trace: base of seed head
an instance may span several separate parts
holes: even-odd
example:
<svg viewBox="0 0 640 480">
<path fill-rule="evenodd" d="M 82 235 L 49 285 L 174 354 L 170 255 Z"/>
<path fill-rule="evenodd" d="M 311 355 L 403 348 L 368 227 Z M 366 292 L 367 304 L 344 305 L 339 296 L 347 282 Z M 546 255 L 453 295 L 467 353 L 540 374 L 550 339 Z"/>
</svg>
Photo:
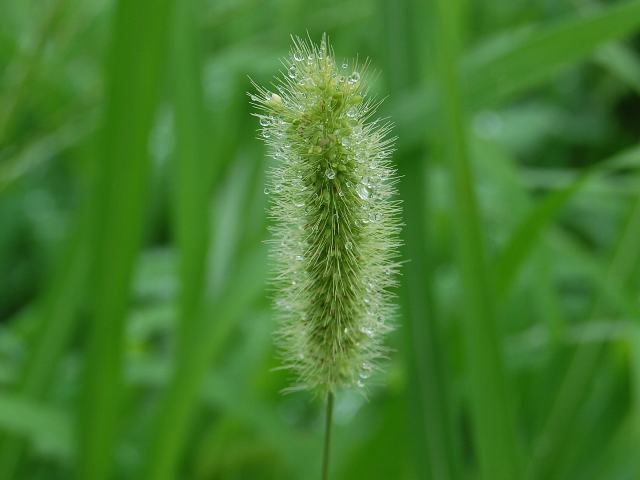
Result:
<svg viewBox="0 0 640 480">
<path fill-rule="evenodd" d="M 365 383 L 378 368 L 377 361 L 384 357 L 383 337 L 389 330 L 394 311 L 390 293 L 395 284 L 399 239 L 399 201 L 394 199 L 396 176 L 390 161 L 394 139 L 389 138 L 390 123 L 371 119 L 379 103 L 369 96 L 367 66 L 354 62 L 336 62 L 332 49 L 324 36 L 319 45 L 294 37 L 291 55 L 284 62 L 285 69 L 271 91 L 254 84 L 257 91 L 249 96 L 257 109 L 262 137 L 274 162 L 265 191 L 271 198 L 270 215 L 272 221 L 270 250 L 275 272 L 272 282 L 278 310 L 282 319 L 277 341 L 281 349 L 284 367 L 296 373 L 296 383 L 288 390 L 309 390 L 319 393 L 333 392 L 345 386 L 365 387 Z"/>
</svg>

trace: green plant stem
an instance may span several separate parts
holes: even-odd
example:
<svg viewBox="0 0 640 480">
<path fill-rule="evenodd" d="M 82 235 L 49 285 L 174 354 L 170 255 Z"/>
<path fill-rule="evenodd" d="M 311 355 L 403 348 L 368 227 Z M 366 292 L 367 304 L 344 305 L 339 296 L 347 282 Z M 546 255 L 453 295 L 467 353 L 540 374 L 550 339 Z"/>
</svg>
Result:
<svg viewBox="0 0 640 480">
<path fill-rule="evenodd" d="M 453 212 L 458 243 L 457 248 L 457 265 L 460 273 L 462 289 L 464 293 L 461 331 L 465 352 L 474 445 L 477 450 L 478 462 L 482 480 L 511 480 L 520 477 L 520 465 L 517 441 L 501 351 L 500 334 L 495 321 L 496 312 L 489 274 L 485 259 L 484 232 L 475 190 L 475 181 L 470 158 L 466 129 L 467 121 L 457 62 L 461 45 L 459 2 L 448 0 L 437 0 L 434 4 L 434 15 L 437 37 L 436 49 L 438 80 L 442 105 L 442 113 L 447 153 L 447 163 L 454 193 Z"/>
<path fill-rule="evenodd" d="M 324 448 L 322 468 L 322 480 L 328 480 L 329 476 L 330 451 L 331 445 L 331 433 L 333 412 L 334 396 L 330 391 L 327 395 L 325 425 L 324 444 Z"/>
</svg>

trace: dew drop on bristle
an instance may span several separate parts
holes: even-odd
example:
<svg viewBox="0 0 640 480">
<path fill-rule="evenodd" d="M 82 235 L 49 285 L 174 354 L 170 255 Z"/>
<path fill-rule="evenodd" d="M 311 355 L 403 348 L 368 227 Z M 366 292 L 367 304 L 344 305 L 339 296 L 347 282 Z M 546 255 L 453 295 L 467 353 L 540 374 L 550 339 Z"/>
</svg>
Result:
<svg viewBox="0 0 640 480">
<path fill-rule="evenodd" d="M 303 56 L 301 52 L 297 51 L 296 51 L 293 56 L 293 57 L 296 62 L 300 62 L 303 60 Z"/>
<path fill-rule="evenodd" d="M 354 85 L 358 83 L 360 79 L 360 74 L 357 72 L 352 72 L 349 76 L 347 80 L 350 85 Z"/>
<path fill-rule="evenodd" d="M 298 78 L 297 77 L 297 71 L 296 67 L 292 65 L 289 69 L 288 72 L 288 76 L 292 79 Z"/>
<path fill-rule="evenodd" d="M 369 190 L 367 186 L 363 183 L 361 183 L 356 186 L 356 192 L 359 197 L 363 200 L 368 200 L 369 198 Z"/>
<path fill-rule="evenodd" d="M 363 327 L 361 330 L 367 337 L 372 338 L 374 337 L 374 332 L 372 328 L 367 327 Z"/>
<path fill-rule="evenodd" d="M 332 180 L 335 178 L 336 174 L 336 172 L 331 168 L 327 168 L 325 172 L 325 176 L 329 179 Z"/>
</svg>

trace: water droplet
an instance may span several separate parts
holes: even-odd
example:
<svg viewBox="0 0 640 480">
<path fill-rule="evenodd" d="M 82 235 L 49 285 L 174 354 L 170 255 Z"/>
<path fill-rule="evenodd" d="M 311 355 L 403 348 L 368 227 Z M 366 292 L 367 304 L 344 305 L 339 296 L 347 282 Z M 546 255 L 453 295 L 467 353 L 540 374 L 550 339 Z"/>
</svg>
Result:
<svg viewBox="0 0 640 480">
<path fill-rule="evenodd" d="M 359 379 L 356 383 L 357 387 L 362 388 L 364 387 L 364 383 L 360 380 Z"/>
<path fill-rule="evenodd" d="M 372 368 L 371 364 L 367 362 L 363 362 L 362 367 L 362 369 L 359 375 L 360 379 L 366 379 L 370 377 L 371 376 Z"/>
<path fill-rule="evenodd" d="M 302 255 L 298 255 L 295 257 L 297 261 L 303 261 L 303 259 L 304 259 Z"/>
<path fill-rule="evenodd" d="M 347 250 L 351 250 L 352 248 L 352 243 L 349 241 L 348 241 L 345 243 L 345 247 Z"/>
<path fill-rule="evenodd" d="M 339 83 L 344 83 L 345 81 L 345 77 L 341 75 L 337 77 L 337 79 Z"/>
<path fill-rule="evenodd" d="M 374 331 L 372 328 L 368 327 L 362 327 L 361 331 L 368 337 L 371 338 L 375 337 L 374 336 Z"/>
<path fill-rule="evenodd" d="M 266 126 L 264 127 L 271 125 L 272 122 L 271 121 L 269 117 L 260 117 L 260 118 L 259 122 L 261 126 Z"/>
<path fill-rule="evenodd" d="M 315 58 L 314 54 L 309 54 L 307 58 L 307 63 L 310 64 L 314 61 Z"/>
<path fill-rule="evenodd" d="M 250 95 L 250 97 L 251 101 L 255 102 L 259 101 L 259 98 L 255 95 L 251 94 L 253 95 Z"/>
<path fill-rule="evenodd" d="M 296 202 L 295 205 L 296 207 L 301 208 L 305 206 L 305 203 L 303 202 Z"/>
<path fill-rule="evenodd" d="M 301 62 L 303 59 L 303 55 L 301 52 L 297 51 L 296 51 L 293 56 L 294 60 L 298 62 Z"/>
<path fill-rule="evenodd" d="M 270 136 L 269 132 L 265 131 L 263 131 L 262 134 L 263 138 L 267 139 L 271 137 Z"/>
<path fill-rule="evenodd" d="M 282 99 L 279 94 L 272 93 L 270 98 L 270 102 L 279 104 L 282 103 Z"/>
<path fill-rule="evenodd" d="M 350 188 L 352 187 L 352 183 L 348 181 L 347 180 L 346 185 L 349 189 Z"/>
<path fill-rule="evenodd" d="M 364 200 L 368 200 L 369 198 L 369 190 L 367 186 L 363 183 L 361 183 L 356 186 L 356 192 L 361 199 Z"/>
<path fill-rule="evenodd" d="M 336 174 L 336 172 L 330 167 L 326 169 L 325 174 L 328 179 L 332 180 L 335 178 Z"/>
<path fill-rule="evenodd" d="M 379 220 L 379 216 L 377 213 L 371 212 L 369 216 L 369 219 L 371 223 L 375 223 Z"/>
<path fill-rule="evenodd" d="M 350 85 L 354 85 L 359 82 L 360 78 L 360 73 L 353 71 L 350 76 L 349 74 L 348 80 L 347 80 Z"/>
<path fill-rule="evenodd" d="M 264 192 L 267 196 L 270 192 L 269 190 L 268 187 L 265 187 L 264 190 Z"/>
<path fill-rule="evenodd" d="M 348 329 L 346 326 L 344 329 L 344 334 L 348 334 Z"/>
<path fill-rule="evenodd" d="M 346 62 L 342 64 L 342 68 L 345 69 L 349 68 L 348 67 L 348 62 L 347 64 Z"/>
<path fill-rule="evenodd" d="M 341 141 L 342 146 L 345 147 L 349 147 L 351 144 L 351 139 L 348 137 L 343 137 Z"/>
<path fill-rule="evenodd" d="M 344 193 L 341 189 L 338 193 L 339 197 L 344 197 Z"/>
<path fill-rule="evenodd" d="M 346 113 L 347 117 L 351 118 L 355 118 L 357 114 L 357 110 L 355 107 L 351 107 Z"/>
<path fill-rule="evenodd" d="M 295 66 L 293 65 L 289 68 L 288 72 L 288 76 L 293 79 L 295 79 L 297 76 L 297 70 Z"/>
</svg>

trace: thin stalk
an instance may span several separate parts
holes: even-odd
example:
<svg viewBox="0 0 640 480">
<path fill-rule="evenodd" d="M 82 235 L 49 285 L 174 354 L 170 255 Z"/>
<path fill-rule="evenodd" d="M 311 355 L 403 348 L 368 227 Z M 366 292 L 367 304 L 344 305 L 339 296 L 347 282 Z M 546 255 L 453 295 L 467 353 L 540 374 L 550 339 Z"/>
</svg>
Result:
<svg viewBox="0 0 640 480">
<path fill-rule="evenodd" d="M 330 450 L 331 446 L 331 435 L 333 411 L 334 397 L 333 393 L 329 392 L 327 395 L 325 424 L 324 447 L 322 470 L 322 480 L 328 480 L 329 476 Z"/>
</svg>

